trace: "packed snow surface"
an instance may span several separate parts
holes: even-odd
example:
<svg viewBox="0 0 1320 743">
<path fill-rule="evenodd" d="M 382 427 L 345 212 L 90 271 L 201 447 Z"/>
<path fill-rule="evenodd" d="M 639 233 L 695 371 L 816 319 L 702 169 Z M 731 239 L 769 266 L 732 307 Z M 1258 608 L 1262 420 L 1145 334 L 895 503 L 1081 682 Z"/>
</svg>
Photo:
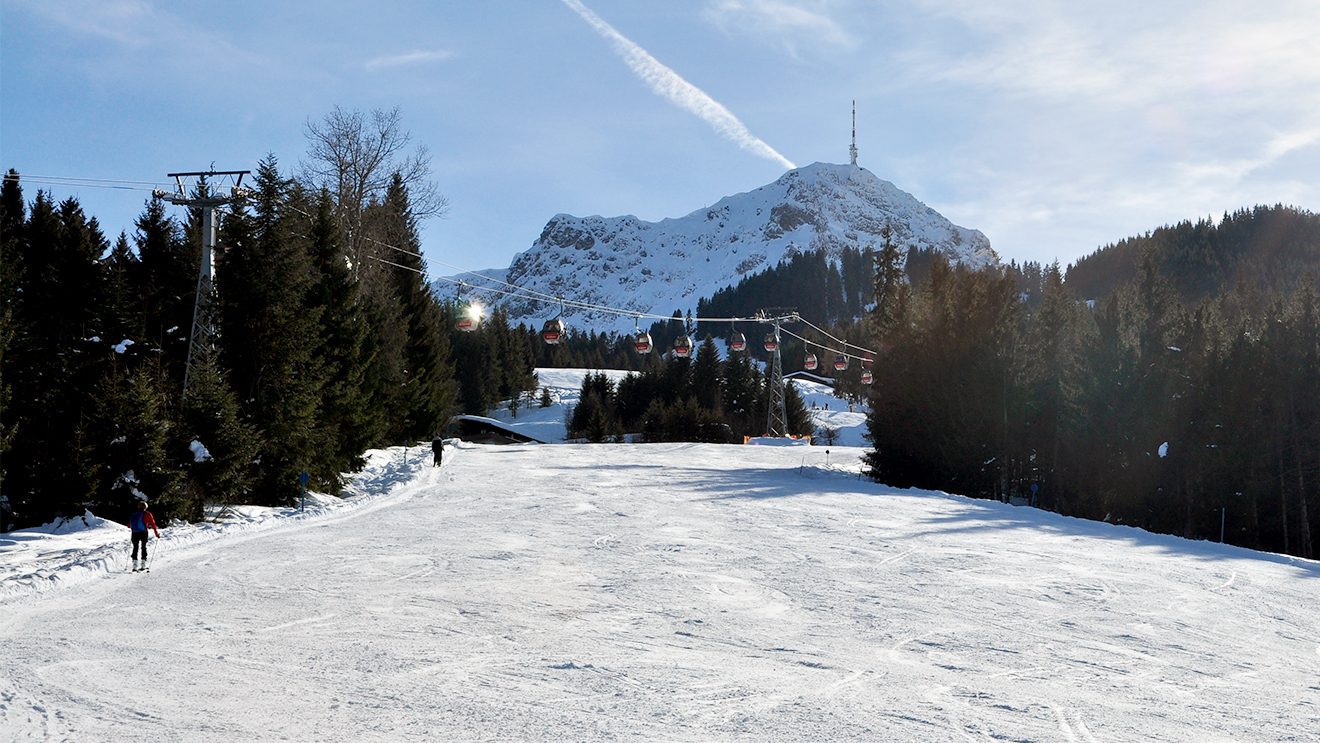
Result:
<svg viewBox="0 0 1320 743">
<path fill-rule="evenodd" d="M 169 526 L 150 574 L 127 574 L 127 530 L 114 569 L 46 589 L 0 593 L 0 741 L 860 740 L 1207 741 L 1313 740 L 1320 727 L 1320 564 L 937 493 L 895 490 L 858 478 L 860 449 L 785 448 L 687 444 L 479 446 L 454 442 L 437 470 L 415 449 L 374 453 L 350 500 L 202 536 L 191 526 Z M 50 557 L 29 553 L 26 566 L 4 565 L 1 587 Z M 18 532 L 3 544 L 72 537 Z"/>
</svg>

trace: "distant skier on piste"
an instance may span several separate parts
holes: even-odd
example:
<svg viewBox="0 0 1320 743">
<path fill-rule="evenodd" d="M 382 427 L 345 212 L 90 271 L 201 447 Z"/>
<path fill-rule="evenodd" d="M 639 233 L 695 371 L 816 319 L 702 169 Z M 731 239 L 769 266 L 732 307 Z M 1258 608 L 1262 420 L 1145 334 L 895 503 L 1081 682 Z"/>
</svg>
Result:
<svg viewBox="0 0 1320 743">
<path fill-rule="evenodd" d="M 443 444 L 443 439 L 438 435 L 436 435 L 432 442 L 433 458 L 433 467 L 440 467 L 442 462 Z"/>
<path fill-rule="evenodd" d="M 148 569 L 148 555 L 147 551 L 148 535 L 148 529 L 154 531 L 157 539 L 161 538 L 156 523 L 144 500 L 139 500 L 130 520 L 133 568 L 134 572 L 144 571 Z M 139 543 L 141 547 L 141 559 L 140 564 L 138 559 Z"/>
</svg>

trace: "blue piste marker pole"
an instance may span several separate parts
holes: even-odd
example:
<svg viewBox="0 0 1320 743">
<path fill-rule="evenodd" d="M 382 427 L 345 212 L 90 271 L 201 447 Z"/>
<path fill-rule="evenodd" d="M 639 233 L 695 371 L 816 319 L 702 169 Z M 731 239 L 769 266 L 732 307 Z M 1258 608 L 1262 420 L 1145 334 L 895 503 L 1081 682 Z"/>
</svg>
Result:
<svg viewBox="0 0 1320 743">
<path fill-rule="evenodd" d="M 310 478 L 309 473 L 305 471 L 301 471 L 298 476 L 300 482 L 302 495 L 301 500 L 300 511 L 305 511 L 305 502 L 307 490 L 307 485 Z"/>
</svg>

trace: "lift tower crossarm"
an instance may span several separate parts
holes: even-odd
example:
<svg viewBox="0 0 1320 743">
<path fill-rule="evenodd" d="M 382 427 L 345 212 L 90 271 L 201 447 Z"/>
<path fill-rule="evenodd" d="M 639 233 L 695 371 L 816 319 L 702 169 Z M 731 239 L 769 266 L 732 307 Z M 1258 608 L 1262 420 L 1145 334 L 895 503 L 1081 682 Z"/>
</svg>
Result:
<svg viewBox="0 0 1320 743">
<path fill-rule="evenodd" d="M 153 190 L 153 196 L 179 206 L 200 209 L 202 218 L 202 247 L 192 329 L 184 378 L 184 394 L 186 395 L 194 367 L 203 352 L 210 350 L 214 335 L 211 301 L 214 270 L 214 250 L 217 243 L 217 210 L 221 207 L 250 196 L 252 191 L 242 186 L 242 180 L 250 171 L 210 171 L 168 173 L 167 176 L 175 180 L 176 190 L 172 193 L 163 189 Z M 226 195 L 197 192 L 196 186 L 204 182 L 210 187 L 217 180 L 230 182 L 230 193 Z M 190 195 L 188 179 L 194 179 L 194 193 Z"/>
</svg>

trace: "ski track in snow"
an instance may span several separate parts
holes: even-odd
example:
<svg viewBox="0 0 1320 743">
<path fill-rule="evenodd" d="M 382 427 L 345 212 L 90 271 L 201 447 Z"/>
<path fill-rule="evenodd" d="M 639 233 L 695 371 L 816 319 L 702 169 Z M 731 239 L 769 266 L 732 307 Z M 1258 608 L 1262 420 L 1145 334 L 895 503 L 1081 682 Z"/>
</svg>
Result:
<svg viewBox="0 0 1320 743">
<path fill-rule="evenodd" d="M 463 444 L 447 449 L 443 470 L 415 462 L 362 486 L 387 494 L 351 509 L 168 548 L 148 576 L 107 574 L 0 601 L 0 740 L 193 741 L 270 740 L 887 740 L 1177 741 L 1305 740 L 1320 728 L 1320 565 L 936 493 L 897 491 L 855 478 L 861 449 L 834 448 L 832 466 L 802 467 L 802 450 L 689 444 L 488 447 Z"/>
</svg>

